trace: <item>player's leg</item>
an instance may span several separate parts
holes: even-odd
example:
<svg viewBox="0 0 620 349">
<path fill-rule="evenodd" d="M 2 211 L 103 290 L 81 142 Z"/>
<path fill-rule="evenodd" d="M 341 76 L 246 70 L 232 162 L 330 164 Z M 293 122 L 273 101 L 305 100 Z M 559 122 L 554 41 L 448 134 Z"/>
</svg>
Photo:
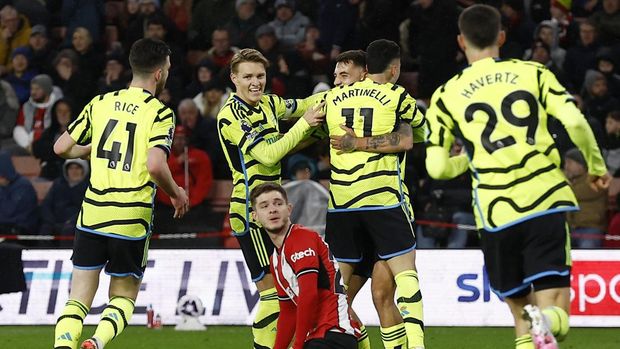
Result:
<svg viewBox="0 0 620 349">
<path fill-rule="evenodd" d="M 101 349 L 124 331 L 132 317 L 138 292 L 147 262 L 149 239 L 145 238 L 141 240 L 129 240 L 113 238 L 108 238 L 107 243 L 110 259 L 104 271 L 111 276 L 108 294 L 110 298 L 107 305 L 102 312 L 99 323 L 92 337 L 81 344 L 82 349 Z"/>
<path fill-rule="evenodd" d="M 236 235 L 243 253 L 246 264 L 250 272 L 252 280 L 255 284 L 259 293 L 259 299 L 258 306 L 252 328 L 255 349 L 273 348 L 276 336 L 277 320 L 279 313 L 279 304 L 275 287 L 273 277 L 270 273 L 270 257 L 273 252 L 274 246 L 270 239 L 261 227 L 251 222 L 250 229 L 247 233 Z"/>
<path fill-rule="evenodd" d="M 367 281 L 371 274 L 372 265 L 372 261 L 365 259 L 362 262 L 357 264 L 346 289 L 347 295 L 347 300 L 352 318 L 355 323 L 354 325 L 358 327 L 361 333 L 358 339 L 358 349 L 368 349 L 371 347 L 370 340 L 364 325 L 357 315 L 352 305 L 358 293 Z"/>
<path fill-rule="evenodd" d="M 371 286 L 373 303 L 379 317 L 380 323 L 380 328 L 383 344 L 386 349 L 397 348 L 407 348 L 407 337 L 404 323 L 397 306 L 394 301 L 396 290 L 396 285 L 392 274 L 389 267 L 385 261 L 377 261 L 374 265 L 372 276 Z"/>
<path fill-rule="evenodd" d="M 73 349 L 77 348 L 82 331 L 83 321 L 89 311 L 98 286 L 100 272 L 107 260 L 107 256 L 105 238 L 93 234 L 81 232 L 76 230 L 73 255 L 72 260 L 74 265 L 71 283 L 71 290 L 69 298 L 64 307 L 55 327 L 55 337 L 54 348 L 59 349 Z"/>
<path fill-rule="evenodd" d="M 399 207 L 390 209 L 365 212 L 364 221 L 369 230 L 377 251 L 379 258 L 386 261 L 397 285 L 398 307 L 404 322 L 407 335 L 408 348 L 424 348 L 424 340 L 423 305 L 418 276 L 415 266 L 415 252 L 416 242 L 414 232 L 414 228 L 404 207 Z"/>
</svg>

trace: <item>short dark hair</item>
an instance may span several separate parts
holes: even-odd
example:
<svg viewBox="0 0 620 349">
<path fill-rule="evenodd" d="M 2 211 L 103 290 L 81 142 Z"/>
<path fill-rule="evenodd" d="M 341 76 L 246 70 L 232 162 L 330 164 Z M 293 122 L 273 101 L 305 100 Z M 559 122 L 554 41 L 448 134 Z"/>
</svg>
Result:
<svg viewBox="0 0 620 349">
<path fill-rule="evenodd" d="M 161 26 L 165 29 L 167 30 L 167 27 L 166 22 L 164 18 L 160 16 L 152 16 L 147 19 L 147 28 L 151 25 L 156 25 Z"/>
<path fill-rule="evenodd" d="M 170 49 L 166 43 L 159 40 L 147 38 L 139 39 L 132 45 L 129 56 L 129 60 L 132 71 L 134 75 L 145 75 L 153 72 L 164 65 L 167 57 L 171 55 Z"/>
<path fill-rule="evenodd" d="M 469 43 L 479 49 L 483 49 L 491 46 L 496 43 L 501 27 L 501 16 L 499 12 L 496 8 L 486 5 L 476 4 L 464 10 L 459 17 L 458 24 L 461 33 Z"/>
<path fill-rule="evenodd" d="M 366 68 L 366 53 L 362 50 L 351 50 L 340 53 L 336 58 L 336 63 L 351 63 L 356 66 Z"/>
<path fill-rule="evenodd" d="M 275 191 L 279 192 L 288 204 L 288 199 L 287 194 L 285 190 L 281 185 L 274 182 L 266 182 L 259 185 L 252 190 L 250 194 L 250 201 L 253 207 L 255 206 L 257 198 L 261 195 L 265 193 Z"/>
<path fill-rule="evenodd" d="M 366 50 L 366 57 L 368 73 L 371 74 L 376 74 L 383 73 L 395 59 L 400 59 L 400 47 L 393 41 L 382 39 L 373 41 L 369 44 Z"/>
</svg>

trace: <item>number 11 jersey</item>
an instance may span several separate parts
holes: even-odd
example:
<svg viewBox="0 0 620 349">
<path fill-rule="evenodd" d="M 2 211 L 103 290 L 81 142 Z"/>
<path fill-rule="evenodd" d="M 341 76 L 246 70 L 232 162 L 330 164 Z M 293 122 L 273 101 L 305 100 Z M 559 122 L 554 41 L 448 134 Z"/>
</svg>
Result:
<svg viewBox="0 0 620 349">
<path fill-rule="evenodd" d="M 175 119 L 172 109 L 165 106 L 147 91 L 140 88 L 130 88 L 97 96 L 85 107 L 77 119 L 68 126 L 68 133 L 80 145 L 92 144 L 90 159 L 91 169 L 90 183 L 85 195 L 77 220 L 76 229 L 96 234 L 130 240 L 141 240 L 151 233 L 154 199 L 156 187 L 152 181 L 146 166 L 148 150 L 154 147 L 159 147 L 169 155 L 173 136 Z"/>
<path fill-rule="evenodd" d="M 485 58 L 474 63 L 435 91 L 426 115 L 429 125 L 428 146 L 439 146 L 449 150 L 455 136 L 462 139 L 469 157 L 473 180 L 474 211 L 478 227 L 490 231 L 498 231 L 528 219 L 553 212 L 577 210 L 577 201 L 560 167 L 561 161 L 560 154 L 548 129 L 548 116 L 555 117 L 564 124 L 572 124 L 571 118 L 583 118 L 572 97 L 545 66 L 536 63 L 517 60 L 504 60 Z M 597 167 L 605 166 L 597 147 L 591 155 Z M 600 173 L 601 169 L 591 169 L 590 173 Z M 597 144 L 589 131 L 592 143 Z"/>
</svg>

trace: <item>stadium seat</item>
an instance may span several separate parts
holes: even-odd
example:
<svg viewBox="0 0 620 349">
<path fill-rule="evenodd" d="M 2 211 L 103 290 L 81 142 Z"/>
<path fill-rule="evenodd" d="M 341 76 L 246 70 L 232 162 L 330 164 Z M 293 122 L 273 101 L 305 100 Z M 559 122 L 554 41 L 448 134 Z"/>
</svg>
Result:
<svg viewBox="0 0 620 349">
<path fill-rule="evenodd" d="M 41 171 L 40 160 L 32 156 L 13 156 L 12 161 L 16 171 L 20 174 L 27 177 L 38 177 Z"/>
<path fill-rule="evenodd" d="M 36 192 L 37 196 L 38 202 L 41 203 L 47 194 L 51 187 L 53 183 L 53 181 L 46 181 L 34 180 L 36 181 L 31 180 L 31 182 Z"/>
</svg>

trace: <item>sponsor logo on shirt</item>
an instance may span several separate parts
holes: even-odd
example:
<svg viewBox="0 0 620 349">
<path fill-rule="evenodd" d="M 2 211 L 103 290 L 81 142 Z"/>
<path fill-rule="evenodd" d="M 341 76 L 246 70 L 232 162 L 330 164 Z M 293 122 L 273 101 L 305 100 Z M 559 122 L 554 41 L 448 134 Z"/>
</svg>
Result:
<svg viewBox="0 0 620 349">
<path fill-rule="evenodd" d="M 296 261 L 300 260 L 305 257 L 316 256 L 316 255 L 315 251 L 311 248 L 306 249 L 308 250 L 293 253 L 290 258 L 292 262 L 296 262 Z"/>
</svg>

